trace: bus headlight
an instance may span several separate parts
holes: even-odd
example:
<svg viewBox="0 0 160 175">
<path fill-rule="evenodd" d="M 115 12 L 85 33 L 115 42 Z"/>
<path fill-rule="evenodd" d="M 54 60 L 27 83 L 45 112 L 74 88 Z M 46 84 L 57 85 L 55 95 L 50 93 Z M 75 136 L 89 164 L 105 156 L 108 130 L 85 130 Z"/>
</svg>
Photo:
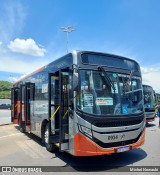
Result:
<svg viewBox="0 0 160 175">
<path fill-rule="evenodd" d="M 91 129 L 88 128 L 83 126 L 79 125 L 79 128 L 80 132 L 81 132 L 91 138 L 92 138 L 92 133 Z"/>
</svg>

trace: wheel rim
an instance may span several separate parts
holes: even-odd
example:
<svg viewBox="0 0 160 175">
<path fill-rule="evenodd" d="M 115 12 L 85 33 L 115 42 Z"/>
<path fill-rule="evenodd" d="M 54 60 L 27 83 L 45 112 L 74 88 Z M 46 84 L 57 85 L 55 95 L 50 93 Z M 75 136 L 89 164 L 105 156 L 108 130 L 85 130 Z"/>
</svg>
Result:
<svg viewBox="0 0 160 175">
<path fill-rule="evenodd" d="M 45 142 L 48 146 L 49 140 L 49 133 L 48 129 L 46 129 L 44 137 Z"/>
</svg>

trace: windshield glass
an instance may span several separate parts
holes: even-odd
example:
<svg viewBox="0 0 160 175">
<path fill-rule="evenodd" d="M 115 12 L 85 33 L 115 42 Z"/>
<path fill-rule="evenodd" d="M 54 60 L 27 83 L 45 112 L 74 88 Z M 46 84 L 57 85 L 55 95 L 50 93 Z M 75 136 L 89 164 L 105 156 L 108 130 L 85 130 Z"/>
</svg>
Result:
<svg viewBox="0 0 160 175">
<path fill-rule="evenodd" d="M 84 112 L 92 114 L 103 115 L 109 115 L 132 114 L 139 113 L 143 111 L 143 98 L 142 93 L 141 78 L 139 77 L 132 77 L 132 78 L 128 75 L 107 72 L 107 77 L 110 79 L 111 83 L 108 83 L 105 78 L 105 77 L 101 71 L 83 70 L 81 70 L 80 73 L 81 80 L 80 87 L 80 91 L 78 97 L 77 104 L 78 108 Z"/>
<path fill-rule="evenodd" d="M 143 86 L 144 100 L 144 107 L 147 108 L 154 108 L 155 106 L 155 100 L 154 93 L 152 88 L 148 86 Z"/>
</svg>

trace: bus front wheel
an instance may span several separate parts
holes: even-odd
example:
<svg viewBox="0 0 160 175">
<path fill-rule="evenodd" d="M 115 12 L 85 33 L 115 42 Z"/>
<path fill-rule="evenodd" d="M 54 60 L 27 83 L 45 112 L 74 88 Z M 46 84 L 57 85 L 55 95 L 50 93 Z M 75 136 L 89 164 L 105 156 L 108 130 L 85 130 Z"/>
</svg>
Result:
<svg viewBox="0 0 160 175">
<path fill-rule="evenodd" d="M 44 136 L 44 140 L 47 151 L 52 152 L 56 150 L 56 146 L 53 144 L 49 143 L 49 124 L 47 124 L 45 128 Z"/>
</svg>

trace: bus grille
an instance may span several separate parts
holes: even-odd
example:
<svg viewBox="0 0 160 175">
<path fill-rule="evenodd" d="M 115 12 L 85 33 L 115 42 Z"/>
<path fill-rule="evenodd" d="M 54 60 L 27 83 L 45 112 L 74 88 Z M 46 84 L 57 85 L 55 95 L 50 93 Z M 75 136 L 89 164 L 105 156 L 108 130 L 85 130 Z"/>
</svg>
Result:
<svg viewBox="0 0 160 175">
<path fill-rule="evenodd" d="M 155 112 L 155 109 L 153 108 L 145 108 L 145 112 Z"/>
<path fill-rule="evenodd" d="M 139 124 L 144 120 L 142 119 L 137 119 L 135 120 L 125 120 L 121 121 L 123 120 L 119 121 L 118 120 L 116 121 L 94 121 L 93 124 L 94 125 L 97 127 L 112 127 L 127 126 Z"/>
</svg>

